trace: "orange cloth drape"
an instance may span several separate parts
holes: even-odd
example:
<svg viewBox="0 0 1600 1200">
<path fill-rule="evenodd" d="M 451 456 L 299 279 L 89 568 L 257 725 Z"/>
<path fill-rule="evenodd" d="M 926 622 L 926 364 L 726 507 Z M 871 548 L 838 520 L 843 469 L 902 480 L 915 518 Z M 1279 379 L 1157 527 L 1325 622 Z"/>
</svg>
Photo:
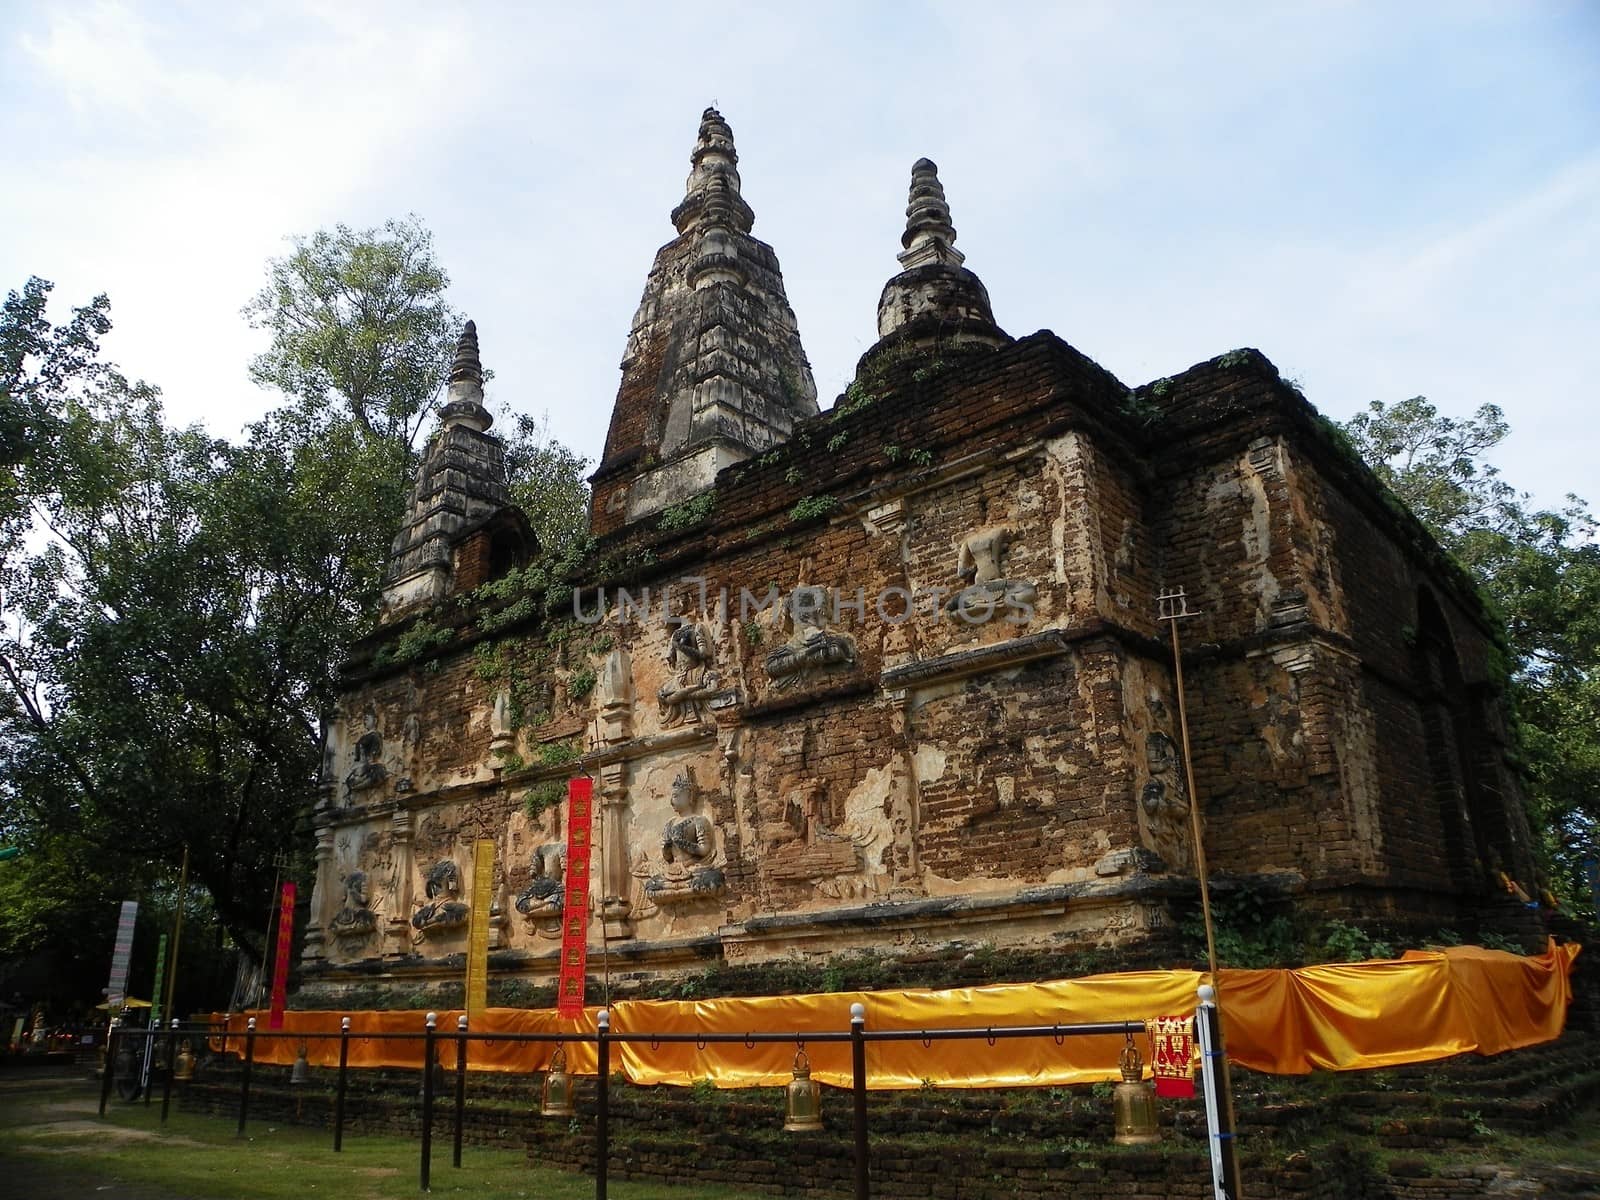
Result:
<svg viewBox="0 0 1600 1200">
<path fill-rule="evenodd" d="M 1277 970 L 1222 970 L 1219 993 L 1229 1060 L 1276 1075 L 1376 1067 L 1432 1060 L 1466 1052 L 1491 1054 L 1559 1037 L 1571 998 L 1570 972 L 1579 947 L 1552 943 L 1541 956 L 1523 956 L 1471 947 L 1407 953 L 1400 959 Z M 867 1028 L 925 1030 L 1131 1021 L 1192 1012 L 1201 975 L 1189 970 L 1096 975 L 1072 980 L 940 990 L 833 993 L 691 1001 L 618 1001 L 611 1009 L 613 1033 L 694 1034 L 847 1032 L 851 1003 L 865 1005 Z M 1120 1037 L 1018 1038 L 868 1043 L 869 1084 L 873 1089 L 1058 1085 L 1117 1079 Z M 774 1086 L 788 1081 L 796 1047 L 792 1042 L 747 1045 L 617 1042 L 611 1065 L 636 1084 L 686 1084 L 707 1078 L 722 1087 Z M 350 1063 L 360 1067 L 420 1067 L 423 1039 L 362 1040 L 363 1032 L 420 1032 L 422 1012 L 353 1013 Z M 474 1032 L 595 1032 L 595 1008 L 579 1022 L 558 1021 L 553 1010 L 489 1009 L 472 1024 Z M 549 1043 L 468 1044 L 470 1069 L 526 1073 L 544 1068 L 552 1051 Z M 818 1081 L 847 1087 L 851 1077 L 849 1044 L 808 1042 L 805 1047 Z M 338 1032 L 340 1012 L 288 1012 L 285 1032 Z M 298 1040 L 258 1038 L 256 1061 L 289 1064 L 296 1056 Z M 567 1047 L 570 1070 L 591 1074 L 597 1069 L 594 1045 L 576 1041 Z M 439 1013 L 440 1058 L 452 1066 L 457 1012 Z M 309 1063 L 335 1066 L 339 1043 L 329 1039 L 306 1043 Z M 229 1030 L 241 1033 L 246 1014 L 233 1014 Z M 230 1035 L 228 1051 L 241 1052 L 242 1040 Z"/>
</svg>

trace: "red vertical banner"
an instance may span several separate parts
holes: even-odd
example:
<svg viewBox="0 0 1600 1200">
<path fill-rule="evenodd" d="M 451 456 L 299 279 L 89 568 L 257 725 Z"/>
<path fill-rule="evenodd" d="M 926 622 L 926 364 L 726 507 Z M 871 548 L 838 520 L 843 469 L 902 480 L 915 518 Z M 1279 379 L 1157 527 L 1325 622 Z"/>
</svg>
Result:
<svg viewBox="0 0 1600 1200">
<path fill-rule="evenodd" d="M 293 930 L 296 884 L 292 881 L 285 881 L 282 885 L 268 1026 L 269 1031 L 283 1028 L 289 964 Z"/>
<path fill-rule="evenodd" d="M 1163 1097 L 1192 1098 L 1195 1094 L 1192 1063 L 1194 1045 L 1192 1019 L 1187 1016 L 1165 1016 L 1148 1019 L 1147 1026 L 1151 1047 L 1151 1065 L 1156 1094 Z"/>
<path fill-rule="evenodd" d="M 568 780 L 567 847 L 563 889 L 563 927 L 558 986 L 558 1016 L 563 1019 L 577 1019 L 583 1015 L 588 935 L 593 783 L 587 776 Z"/>
</svg>

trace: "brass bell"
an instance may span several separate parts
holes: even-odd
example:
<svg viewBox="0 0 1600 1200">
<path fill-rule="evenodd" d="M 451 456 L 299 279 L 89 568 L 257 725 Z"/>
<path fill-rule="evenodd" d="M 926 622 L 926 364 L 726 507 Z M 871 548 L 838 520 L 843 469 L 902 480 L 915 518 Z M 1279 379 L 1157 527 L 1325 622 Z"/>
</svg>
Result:
<svg viewBox="0 0 1600 1200">
<path fill-rule="evenodd" d="M 567 1059 L 563 1043 L 557 1043 L 542 1084 L 540 1115 L 546 1117 L 571 1117 L 575 1115 L 572 1078 L 567 1069 Z"/>
<path fill-rule="evenodd" d="M 1153 1083 L 1142 1082 L 1143 1062 L 1130 1034 L 1118 1060 L 1123 1081 L 1115 1086 L 1113 1096 L 1115 1143 L 1122 1145 L 1146 1145 L 1160 1142 L 1160 1136 Z"/>
<path fill-rule="evenodd" d="M 793 1076 L 786 1088 L 786 1119 L 783 1129 L 787 1132 L 815 1132 L 823 1128 L 820 1116 L 820 1084 L 811 1078 L 809 1059 L 802 1048 L 796 1054 L 793 1069 Z"/>
<path fill-rule="evenodd" d="M 291 1085 L 303 1085 L 309 1081 L 309 1067 L 306 1041 L 302 1040 L 299 1044 L 297 1057 L 293 1065 L 289 1081 Z"/>
<path fill-rule="evenodd" d="M 188 1082 L 193 1080 L 196 1067 L 196 1058 L 187 1039 L 180 1043 L 174 1064 L 174 1080 L 180 1082 Z"/>
</svg>

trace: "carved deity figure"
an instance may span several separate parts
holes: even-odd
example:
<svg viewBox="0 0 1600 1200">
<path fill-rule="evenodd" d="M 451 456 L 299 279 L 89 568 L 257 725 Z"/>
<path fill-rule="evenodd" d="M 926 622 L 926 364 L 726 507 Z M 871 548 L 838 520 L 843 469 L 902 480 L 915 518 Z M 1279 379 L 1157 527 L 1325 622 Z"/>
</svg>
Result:
<svg viewBox="0 0 1600 1200">
<path fill-rule="evenodd" d="M 764 666 L 776 690 L 784 690 L 804 682 L 815 672 L 855 664 L 856 656 L 854 641 L 846 635 L 828 631 L 820 616 L 828 609 L 829 597 L 827 589 L 807 586 L 794 589 L 787 606 L 793 621 L 793 632 L 788 641 L 765 655 Z"/>
<path fill-rule="evenodd" d="M 1170 737 L 1158 731 L 1146 735 L 1146 753 L 1150 777 L 1140 793 L 1140 815 L 1150 848 L 1156 852 L 1169 870 L 1188 870 L 1191 866 L 1189 843 L 1191 838 L 1189 804 L 1177 747 Z"/>
<path fill-rule="evenodd" d="M 354 746 L 354 765 L 345 778 L 347 793 L 352 793 L 381 785 L 387 778 L 387 769 L 383 761 L 383 739 L 377 728 L 376 714 L 370 708 L 363 715 L 364 730 Z"/>
<path fill-rule="evenodd" d="M 686 723 L 696 723 L 703 719 L 703 705 L 720 687 L 720 678 L 714 669 L 715 653 L 711 637 L 703 626 L 678 616 L 665 653 L 666 663 L 675 673 L 658 688 L 658 705 L 663 726 L 669 728 Z"/>
<path fill-rule="evenodd" d="M 634 873 L 643 876 L 645 897 L 659 904 L 669 904 L 689 899 L 718 896 L 726 890 L 725 861 L 717 841 L 716 828 L 709 818 L 695 810 L 698 804 L 697 789 L 692 772 L 686 770 L 673 780 L 671 803 L 675 815 L 664 826 L 661 842 L 661 862 L 657 869 L 641 862 Z"/>
<path fill-rule="evenodd" d="M 444 859 L 435 864 L 427 873 L 425 880 L 426 901 L 420 904 L 411 921 L 413 927 L 418 931 L 414 941 L 420 941 L 423 936 L 460 928 L 467 923 L 470 909 L 467 903 L 459 899 L 461 880 L 459 869 L 451 859 Z"/>
<path fill-rule="evenodd" d="M 1016 530 L 1010 526 L 996 525 L 979 528 L 961 540 L 957 557 L 957 578 L 967 585 L 946 603 L 946 609 L 970 624 L 979 624 L 1003 614 L 1013 622 L 1025 622 L 1032 614 L 1036 590 L 1032 583 L 1005 577 L 1004 564 L 1005 556 L 1016 538 Z"/>
<path fill-rule="evenodd" d="M 514 901 L 517 911 L 527 918 L 530 926 L 536 926 L 540 921 L 557 920 L 562 916 L 565 866 L 565 847 L 559 842 L 540 844 L 533 852 L 531 859 L 532 874 L 529 883 Z"/>
<path fill-rule="evenodd" d="M 364 871 L 354 870 L 341 877 L 345 898 L 342 906 L 330 921 L 330 929 L 336 937 L 343 939 L 358 939 L 370 934 L 377 927 L 377 914 L 371 909 L 368 879 Z"/>
</svg>

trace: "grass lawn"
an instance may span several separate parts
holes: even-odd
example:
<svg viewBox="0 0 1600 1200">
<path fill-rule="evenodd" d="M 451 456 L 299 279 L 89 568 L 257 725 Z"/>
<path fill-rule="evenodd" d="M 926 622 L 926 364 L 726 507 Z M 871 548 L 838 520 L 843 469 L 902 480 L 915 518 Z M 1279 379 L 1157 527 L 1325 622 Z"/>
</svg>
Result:
<svg viewBox="0 0 1600 1200">
<path fill-rule="evenodd" d="M 419 1149 L 417 1143 L 396 1138 L 346 1134 L 342 1153 L 333 1153 L 329 1132 L 253 1121 L 245 1139 L 236 1139 L 233 1121 L 172 1112 L 165 1128 L 160 1123 L 159 1095 L 150 1107 L 113 1100 L 104 1119 L 97 1117 L 99 1087 L 84 1071 L 48 1074 L 15 1070 L 0 1075 L 0 1192 L 39 1199 L 96 1194 L 118 1200 L 310 1200 L 320 1195 L 346 1200 L 409 1200 L 419 1194 Z M 558 1171 L 530 1169 L 520 1152 L 466 1146 L 461 1169 L 450 1167 L 451 1147 L 448 1137 L 435 1140 L 431 1181 L 433 1194 L 472 1196 L 479 1200 L 581 1200 L 595 1194 L 592 1178 Z M 737 1200 L 741 1193 L 727 1190 L 612 1181 L 607 1193 L 621 1200 Z"/>
</svg>

